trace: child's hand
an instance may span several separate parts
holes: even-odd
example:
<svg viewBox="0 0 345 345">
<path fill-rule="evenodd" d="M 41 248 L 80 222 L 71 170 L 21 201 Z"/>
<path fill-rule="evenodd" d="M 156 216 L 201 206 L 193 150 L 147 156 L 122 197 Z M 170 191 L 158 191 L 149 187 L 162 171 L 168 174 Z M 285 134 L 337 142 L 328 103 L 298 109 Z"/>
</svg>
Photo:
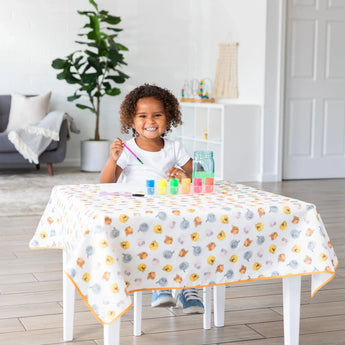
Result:
<svg viewBox="0 0 345 345">
<path fill-rule="evenodd" d="M 182 178 L 186 178 L 188 177 L 184 171 L 178 168 L 173 167 L 173 168 L 170 169 L 168 173 L 168 178 L 175 178 L 179 179 L 180 182 Z"/>
<path fill-rule="evenodd" d="M 113 142 L 110 147 L 110 156 L 116 163 L 121 154 L 124 149 L 122 140 L 118 138 L 116 138 Z"/>
</svg>

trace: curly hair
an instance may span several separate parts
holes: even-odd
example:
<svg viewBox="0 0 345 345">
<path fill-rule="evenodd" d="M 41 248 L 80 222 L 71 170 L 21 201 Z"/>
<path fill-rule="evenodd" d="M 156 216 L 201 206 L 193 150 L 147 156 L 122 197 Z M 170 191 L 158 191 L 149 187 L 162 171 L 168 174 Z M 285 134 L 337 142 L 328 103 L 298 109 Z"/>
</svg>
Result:
<svg viewBox="0 0 345 345">
<path fill-rule="evenodd" d="M 134 128 L 132 128 L 133 122 L 134 117 L 136 112 L 136 107 L 138 100 L 142 98 L 151 97 L 162 102 L 166 113 L 167 121 L 167 127 L 165 132 L 163 135 L 164 137 L 167 132 L 171 131 L 172 127 L 176 127 L 182 124 L 182 117 L 178 101 L 174 95 L 167 89 L 145 83 L 145 84 L 140 86 L 136 88 L 126 95 L 126 96 L 120 107 L 120 112 L 121 132 L 128 134 L 131 129 L 133 137 L 136 136 L 136 132 Z"/>
</svg>

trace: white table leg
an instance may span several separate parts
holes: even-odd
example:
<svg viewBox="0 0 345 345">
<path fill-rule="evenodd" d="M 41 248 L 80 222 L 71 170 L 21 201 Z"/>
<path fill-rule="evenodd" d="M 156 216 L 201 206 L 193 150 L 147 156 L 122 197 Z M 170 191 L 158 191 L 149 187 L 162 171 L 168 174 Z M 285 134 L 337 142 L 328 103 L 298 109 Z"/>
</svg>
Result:
<svg viewBox="0 0 345 345">
<path fill-rule="evenodd" d="M 289 277 L 283 278 L 283 299 L 284 321 L 284 345 L 298 345 L 299 343 L 300 310 L 301 286 L 301 276 L 296 276 L 294 277 Z"/>
<path fill-rule="evenodd" d="M 120 319 L 119 317 L 116 321 L 111 324 L 107 325 L 104 325 L 104 345 L 120 345 Z"/>
<path fill-rule="evenodd" d="M 203 290 L 203 301 L 204 307 L 203 324 L 203 328 L 206 329 L 210 329 L 211 327 L 211 287 L 204 287 Z"/>
<path fill-rule="evenodd" d="M 134 292 L 134 323 L 133 332 L 134 336 L 139 336 L 143 333 L 141 332 L 142 316 L 142 292 L 140 291 L 136 292 Z"/>
<path fill-rule="evenodd" d="M 73 340 L 74 318 L 75 291 L 75 287 L 71 281 L 64 272 L 66 264 L 66 254 L 64 249 L 63 252 L 63 341 L 69 341 Z"/>
<path fill-rule="evenodd" d="M 223 327 L 224 325 L 224 321 L 225 301 L 225 285 L 214 286 L 214 325 L 217 327 Z"/>
</svg>

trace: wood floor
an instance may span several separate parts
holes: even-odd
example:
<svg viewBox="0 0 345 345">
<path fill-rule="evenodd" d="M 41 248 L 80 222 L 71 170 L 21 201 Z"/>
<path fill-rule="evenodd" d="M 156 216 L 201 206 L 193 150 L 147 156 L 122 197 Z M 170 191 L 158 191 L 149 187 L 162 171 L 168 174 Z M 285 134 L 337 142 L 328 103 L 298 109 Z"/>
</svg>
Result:
<svg viewBox="0 0 345 345">
<path fill-rule="evenodd" d="M 0 345 L 43 345 L 54 344 L 103 345 L 103 328 L 77 295 L 75 319 L 74 342 L 64 343 L 62 339 L 62 253 L 58 250 L 29 250 L 28 245 L 39 220 L 38 216 L 23 216 L 19 217 L 0 217 Z M 205 331 L 202 327 L 202 317 L 198 315 L 190 316 L 183 315 L 180 310 L 163 308 L 155 309 L 150 308 L 150 294 L 145 294 L 143 300 L 143 337 L 132 337 L 132 310 L 121 319 L 121 345 L 132 344 L 144 345 L 183 344 L 279 345 L 283 343 L 282 291 L 281 280 L 237 284 L 226 289 L 226 304 L 225 327 Z M 286 181 L 279 183 L 246 183 L 265 190 L 311 202 L 317 205 L 340 262 L 336 277 L 318 292 L 314 298 L 310 299 L 310 281 L 308 277 L 302 279 L 300 345 L 322 345 L 345 344 L 345 180 Z"/>
</svg>

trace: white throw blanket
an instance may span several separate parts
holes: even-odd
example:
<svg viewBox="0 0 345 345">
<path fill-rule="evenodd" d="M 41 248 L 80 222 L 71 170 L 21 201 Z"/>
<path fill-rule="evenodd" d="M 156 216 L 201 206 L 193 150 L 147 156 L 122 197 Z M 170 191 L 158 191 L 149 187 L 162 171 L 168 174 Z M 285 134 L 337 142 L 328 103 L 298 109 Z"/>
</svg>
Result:
<svg viewBox="0 0 345 345">
<path fill-rule="evenodd" d="M 52 111 L 45 116 L 42 120 L 34 124 L 15 130 L 13 130 L 8 133 L 8 137 L 20 154 L 30 162 L 37 164 L 39 163 L 38 159 L 41 153 L 48 147 L 52 140 L 59 141 L 59 134 L 61 125 L 64 119 L 67 119 L 68 123 L 68 137 L 70 136 L 70 132 L 78 133 L 80 132 L 76 127 L 72 117 L 61 111 Z"/>
</svg>

